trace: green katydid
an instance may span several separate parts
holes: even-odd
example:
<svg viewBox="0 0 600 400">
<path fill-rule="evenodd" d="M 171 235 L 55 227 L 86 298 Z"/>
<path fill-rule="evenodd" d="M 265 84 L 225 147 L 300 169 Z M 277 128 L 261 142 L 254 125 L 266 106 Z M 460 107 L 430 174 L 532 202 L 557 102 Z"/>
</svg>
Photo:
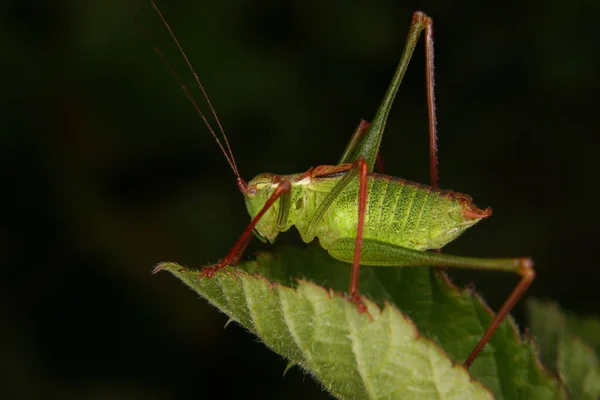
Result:
<svg viewBox="0 0 600 400">
<path fill-rule="evenodd" d="M 162 20 L 182 54 L 205 98 L 224 139 L 223 144 L 189 92 L 159 49 L 155 48 L 180 84 L 219 146 L 236 177 L 237 185 L 244 196 L 247 208 L 252 220 L 226 256 L 217 264 L 204 267 L 199 278 L 211 278 L 216 271 L 237 263 L 254 235 L 273 244 L 279 233 L 295 226 L 304 241 L 308 243 L 316 238 L 332 257 L 352 264 L 348 298 L 355 303 L 360 311 L 365 311 L 358 289 L 360 265 L 381 266 L 437 266 L 507 271 L 520 275 L 521 279 L 504 303 L 483 335 L 464 363 L 467 369 L 488 341 L 500 323 L 527 289 L 535 277 L 532 260 L 528 258 L 478 258 L 454 256 L 440 253 L 440 249 L 482 219 L 491 216 L 491 208 L 481 209 L 475 206 L 469 196 L 438 188 L 436 129 L 433 68 L 433 38 L 432 19 L 422 12 L 414 13 L 403 53 L 390 85 L 372 123 L 360 121 L 337 165 L 321 165 L 302 173 L 290 175 L 260 174 L 248 182 L 241 178 L 225 133 L 205 90 L 178 40 L 155 3 L 151 0 L 152 5 Z M 424 30 L 426 61 L 426 84 L 429 121 L 430 157 L 430 187 L 374 172 L 383 133 L 391 107 L 419 38 Z"/>
</svg>

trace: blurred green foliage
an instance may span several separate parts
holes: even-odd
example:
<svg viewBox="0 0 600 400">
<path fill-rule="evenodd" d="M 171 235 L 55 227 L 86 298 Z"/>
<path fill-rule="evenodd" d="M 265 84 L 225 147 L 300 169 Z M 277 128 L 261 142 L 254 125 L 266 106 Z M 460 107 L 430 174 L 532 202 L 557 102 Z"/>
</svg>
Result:
<svg viewBox="0 0 600 400">
<path fill-rule="evenodd" d="M 191 397 L 201 385 L 216 385 L 222 398 L 328 398 L 294 369 L 281 379 L 286 364 L 237 327 L 222 328 L 227 319 L 174 281 L 150 276 L 151 267 L 159 261 L 171 259 L 195 268 L 222 258 L 249 221 L 232 175 L 198 116 L 120 1 L 8 1 L 0 5 L 0 47 L 3 56 L 1 162 L 4 210 L 0 231 L 0 331 L 3 398 L 128 398 L 162 399 Z M 491 10 L 482 2 L 287 2 L 162 0 L 160 5 L 204 82 L 228 134 L 242 174 L 248 179 L 260 172 L 293 173 L 321 164 L 335 163 L 360 118 L 371 119 L 398 61 L 412 12 L 420 8 L 434 18 L 441 186 L 471 194 L 480 207 L 493 206 L 494 216 L 448 247 L 447 252 L 477 256 L 532 256 L 539 274 L 529 293 L 557 300 L 564 307 L 578 313 L 598 314 L 600 273 L 595 258 L 598 217 L 594 187 L 599 172 L 597 100 L 600 89 L 600 53 L 594 49 L 600 33 L 600 7 L 588 0 L 504 2 Z M 428 180 L 423 58 L 419 50 L 400 91 L 382 147 L 388 173 L 424 183 Z M 188 85 L 195 87 L 185 65 L 147 1 L 128 2 Z M 515 277 L 489 273 L 452 273 L 458 283 L 473 282 L 495 309 L 516 282 Z M 280 241 L 297 242 L 293 232 Z M 250 251 L 272 249 L 255 243 Z"/>
<path fill-rule="evenodd" d="M 600 363 L 597 352 L 593 346 L 599 342 L 600 319 L 590 317 L 584 318 L 564 313 L 555 303 L 545 302 L 530 298 L 527 302 L 526 307 L 530 329 L 538 344 L 540 359 L 563 383 L 570 398 L 585 400 L 597 400 L 600 395 Z"/>
</svg>

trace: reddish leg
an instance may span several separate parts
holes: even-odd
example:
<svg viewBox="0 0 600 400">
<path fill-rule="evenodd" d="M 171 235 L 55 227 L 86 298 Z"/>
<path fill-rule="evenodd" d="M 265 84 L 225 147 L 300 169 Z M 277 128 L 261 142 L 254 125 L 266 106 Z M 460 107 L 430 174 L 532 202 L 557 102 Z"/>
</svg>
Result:
<svg viewBox="0 0 600 400">
<path fill-rule="evenodd" d="M 368 184 L 367 175 L 368 168 L 365 160 L 361 155 L 353 168 L 359 169 L 359 196 L 358 223 L 355 248 L 349 292 L 351 298 L 357 305 L 360 312 L 367 312 L 366 307 L 362 302 L 358 293 L 359 272 L 360 264 L 360 257 L 363 235 L 364 222 L 366 209 L 367 193 L 367 188 Z"/>
<path fill-rule="evenodd" d="M 438 169 L 437 146 L 437 126 L 435 102 L 434 89 L 434 59 L 433 36 L 433 27 L 431 18 L 426 18 L 425 36 L 426 58 L 426 87 L 427 95 L 428 117 L 429 146 L 430 160 L 430 185 L 435 188 L 438 187 Z"/>
<path fill-rule="evenodd" d="M 425 31 L 426 73 L 426 88 L 428 116 L 429 151 L 430 184 L 433 188 L 437 188 L 439 179 L 438 172 L 437 143 L 437 125 L 435 101 L 434 90 L 434 59 L 433 36 L 433 26 L 432 20 L 428 18 Z M 435 268 L 441 273 L 447 268 L 439 266 Z M 441 249 L 436 249 L 435 252 L 441 252 Z"/>
<path fill-rule="evenodd" d="M 229 252 L 218 264 L 208 267 L 203 268 L 202 275 L 210 278 L 219 270 L 229 265 L 232 265 L 237 263 L 253 237 L 252 231 L 261 218 L 266 212 L 283 193 L 290 193 L 291 184 L 290 181 L 286 180 L 281 182 L 274 192 L 269 198 L 263 207 L 253 219 Z"/>
<path fill-rule="evenodd" d="M 468 369 L 472 363 L 487 343 L 499 325 L 528 288 L 535 278 L 535 272 L 533 268 L 533 261 L 528 258 L 522 258 L 517 272 L 521 275 L 521 279 L 495 316 L 490 325 L 486 330 L 484 334 L 470 354 L 464 364 L 464 366 Z"/>
<path fill-rule="evenodd" d="M 430 185 L 437 189 L 439 177 L 438 174 L 437 139 L 436 114 L 434 90 L 434 61 L 433 38 L 433 28 L 431 19 L 427 19 L 425 31 L 426 63 L 426 83 L 428 114 L 429 148 L 430 157 L 429 161 L 430 167 Z M 532 260 L 528 258 L 519 259 L 519 269 L 517 271 L 522 278 L 506 300 L 477 344 L 468 357 L 464 364 L 465 368 L 469 368 L 472 363 L 485 346 L 497 328 L 531 284 L 535 277 L 535 273 Z M 436 267 L 440 273 L 444 274 L 444 267 Z M 438 248 L 437 252 L 441 252 Z"/>
</svg>

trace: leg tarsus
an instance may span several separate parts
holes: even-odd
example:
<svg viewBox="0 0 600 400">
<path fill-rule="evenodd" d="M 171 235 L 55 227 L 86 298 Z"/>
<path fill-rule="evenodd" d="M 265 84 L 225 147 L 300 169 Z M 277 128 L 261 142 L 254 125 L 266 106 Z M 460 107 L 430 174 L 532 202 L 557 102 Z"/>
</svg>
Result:
<svg viewBox="0 0 600 400">
<path fill-rule="evenodd" d="M 368 309 L 359 294 L 357 293 L 356 295 L 352 295 L 350 294 L 347 296 L 348 300 L 355 304 L 356 307 L 359 314 L 365 314 L 369 317 L 370 321 L 373 321 L 373 319 L 368 310 Z"/>
<path fill-rule="evenodd" d="M 200 279 L 204 277 L 208 278 L 212 278 L 215 272 L 218 270 L 216 266 L 208 266 L 203 268 L 198 277 L 198 279 Z"/>
</svg>

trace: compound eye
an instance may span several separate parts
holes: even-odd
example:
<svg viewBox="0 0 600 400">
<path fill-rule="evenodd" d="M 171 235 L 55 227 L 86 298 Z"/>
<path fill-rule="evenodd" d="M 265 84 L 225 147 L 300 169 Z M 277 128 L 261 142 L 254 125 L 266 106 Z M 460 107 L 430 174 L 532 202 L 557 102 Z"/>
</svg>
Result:
<svg viewBox="0 0 600 400">
<path fill-rule="evenodd" d="M 256 186 L 253 185 L 248 187 L 247 192 L 246 192 L 249 197 L 255 197 L 257 193 L 257 189 Z"/>
</svg>

